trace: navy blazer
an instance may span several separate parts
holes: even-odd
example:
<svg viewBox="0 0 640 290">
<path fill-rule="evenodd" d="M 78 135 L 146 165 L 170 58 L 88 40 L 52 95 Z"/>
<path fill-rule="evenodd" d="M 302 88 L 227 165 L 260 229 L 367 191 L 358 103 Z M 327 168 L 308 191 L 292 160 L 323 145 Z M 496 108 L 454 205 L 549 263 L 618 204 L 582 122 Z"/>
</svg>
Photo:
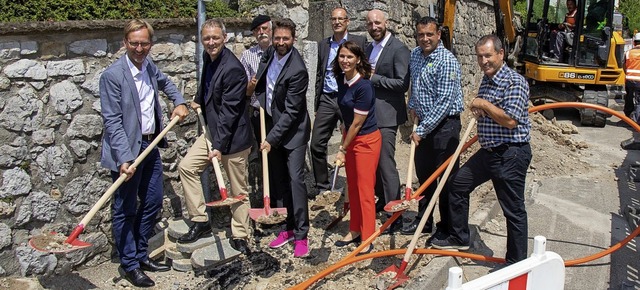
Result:
<svg viewBox="0 0 640 290">
<path fill-rule="evenodd" d="M 99 84 L 101 111 L 105 128 L 102 142 L 101 165 L 106 168 L 118 172 L 121 165 L 136 159 L 140 152 L 142 137 L 140 100 L 137 89 L 127 62 L 125 54 L 106 69 L 101 75 Z M 157 67 L 149 57 L 147 57 L 148 64 L 146 68 L 149 75 L 154 92 L 155 134 L 159 133 L 164 129 L 163 120 L 158 91 L 163 91 L 176 106 L 186 102 L 176 87 Z M 168 146 L 164 137 L 158 146 L 163 147 Z"/>
<path fill-rule="evenodd" d="M 315 90 L 314 111 L 317 111 L 319 104 L 319 99 L 323 92 L 324 83 L 329 53 L 331 46 L 331 38 L 334 36 L 330 36 L 318 42 L 318 57 Z M 361 36 L 347 33 L 347 40 L 354 42 L 364 50 L 366 47 L 366 37 Z"/>
<path fill-rule="evenodd" d="M 275 148 L 281 146 L 290 150 L 306 144 L 309 140 L 311 131 L 309 115 L 307 109 L 306 95 L 309 80 L 308 72 L 303 59 L 296 48 L 292 47 L 290 55 L 277 79 L 275 84 L 271 106 L 271 116 L 273 123 L 273 128 L 267 132 L 266 141 Z M 270 47 L 265 53 L 261 61 L 256 75 L 257 81 L 255 93 L 262 107 L 266 110 L 266 102 L 267 70 L 274 58 L 274 48 Z"/>
<path fill-rule="evenodd" d="M 392 127 L 404 124 L 407 120 L 407 111 L 406 107 L 405 94 L 408 90 L 410 81 L 409 66 L 410 51 L 405 45 L 392 35 L 391 35 L 379 57 L 375 68 L 375 72 L 370 79 L 375 89 L 376 103 L 376 116 L 378 123 L 378 127 Z M 370 43 L 365 50 L 367 57 L 371 55 L 374 44 Z"/>
<path fill-rule="evenodd" d="M 201 81 L 195 101 L 201 105 L 210 134 L 213 149 L 217 149 L 224 155 L 236 153 L 250 148 L 252 144 L 252 137 L 245 95 L 247 86 L 247 79 L 244 68 L 232 51 L 225 47 L 222 51 L 220 56 L 220 62 L 210 81 L 208 93 L 205 88 L 205 77 L 207 68 L 212 62 L 208 53 L 204 51 L 203 56 L 204 62 L 201 77 Z"/>
</svg>

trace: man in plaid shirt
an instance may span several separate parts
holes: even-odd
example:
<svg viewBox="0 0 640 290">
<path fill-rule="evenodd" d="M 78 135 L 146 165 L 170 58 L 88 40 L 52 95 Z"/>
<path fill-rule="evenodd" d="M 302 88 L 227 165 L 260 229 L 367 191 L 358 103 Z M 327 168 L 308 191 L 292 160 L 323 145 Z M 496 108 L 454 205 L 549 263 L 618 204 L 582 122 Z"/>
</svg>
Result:
<svg viewBox="0 0 640 290">
<path fill-rule="evenodd" d="M 476 44 L 476 51 L 478 63 L 485 75 L 482 80 L 477 97 L 470 102 L 471 111 L 478 121 L 477 130 L 481 149 L 475 154 L 451 177 L 449 187 L 449 213 L 451 217 L 451 225 L 449 236 L 443 239 L 437 237 L 432 240 L 432 247 L 440 249 L 450 249 L 467 250 L 470 244 L 468 223 L 469 195 L 476 187 L 488 180 L 492 180 L 497 197 L 507 221 L 507 251 L 505 259 L 508 265 L 527 258 L 527 216 L 524 202 L 525 178 L 532 157 L 530 145 L 530 124 L 528 112 L 529 88 L 525 78 L 504 64 L 504 52 L 501 41 L 494 35 L 488 35 L 481 38 Z"/>
<path fill-rule="evenodd" d="M 461 73 L 460 64 L 452 53 L 442 45 L 440 26 L 436 19 L 429 17 L 424 17 L 416 24 L 416 40 L 419 45 L 411 53 L 409 65 L 411 78 L 411 94 L 408 104 L 408 108 L 413 122 L 417 117 L 418 124 L 411 137 L 417 146 L 414 159 L 417 178 L 422 185 L 445 160 L 454 153 L 459 143 L 459 138 L 461 127 L 460 114 L 463 109 L 463 96 L 461 88 Z M 407 235 L 413 235 L 437 187 L 437 183 L 432 183 L 424 193 L 425 197 L 419 203 L 419 209 L 417 217 L 410 225 L 403 227 L 401 233 Z M 449 226 L 448 203 L 448 198 L 446 194 L 439 195 L 440 221 L 437 225 L 436 237 L 445 237 Z M 426 225 L 423 229 L 422 233 L 431 233 L 433 228 L 433 215 L 430 215 Z M 457 161 L 454 170 L 459 166 Z"/>
</svg>

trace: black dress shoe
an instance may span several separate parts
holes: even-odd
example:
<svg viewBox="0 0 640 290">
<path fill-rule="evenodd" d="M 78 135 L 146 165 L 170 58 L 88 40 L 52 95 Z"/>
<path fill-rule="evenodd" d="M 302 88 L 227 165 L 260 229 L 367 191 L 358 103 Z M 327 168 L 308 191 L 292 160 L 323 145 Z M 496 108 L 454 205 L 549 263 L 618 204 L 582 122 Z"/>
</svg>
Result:
<svg viewBox="0 0 640 290">
<path fill-rule="evenodd" d="M 401 218 L 400 218 L 395 221 L 380 234 L 384 234 L 383 235 L 389 234 L 393 234 L 398 231 L 403 227 Z"/>
<path fill-rule="evenodd" d="M 199 239 L 202 235 L 207 234 L 212 232 L 211 228 L 208 222 L 195 222 L 189 229 L 189 231 L 185 234 L 183 236 L 179 237 L 177 241 L 181 243 L 190 243 L 195 241 Z"/>
<path fill-rule="evenodd" d="M 162 272 L 169 271 L 170 269 L 169 265 L 161 264 L 152 260 L 148 260 L 145 262 L 139 262 L 140 266 L 140 267 L 143 271 L 158 272 Z"/>
<path fill-rule="evenodd" d="M 234 249 L 245 255 L 247 255 L 251 253 L 251 251 L 246 240 L 244 239 L 233 239 L 231 244 Z"/>
<path fill-rule="evenodd" d="M 155 285 L 154 281 L 143 272 L 140 268 L 136 268 L 136 269 L 129 271 L 125 273 L 125 278 L 132 284 L 137 287 L 150 287 Z"/>
<path fill-rule="evenodd" d="M 358 236 L 350 240 L 347 241 L 339 240 L 334 243 L 335 246 L 339 247 L 343 247 L 348 245 L 352 243 L 354 243 L 359 244 L 361 241 L 361 236 Z"/>
<path fill-rule="evenodd" d="M 370 244 L 367 250 L 364 249 L 355 256 L 358 256 L 370 253 L 374 249 L 374 245 L 372 244 Z"/>
<path fill-rule="evenodd" d="M 415 219 L 410 225 L 402 227 L 401 234 L 406 235 L 413 235 L 417 229 L 420 222 L 420 219 Z M 432 231 L 432 226 L 426 225 L 422 228 L 422 233 L 430 234 Z"/>
</svg>

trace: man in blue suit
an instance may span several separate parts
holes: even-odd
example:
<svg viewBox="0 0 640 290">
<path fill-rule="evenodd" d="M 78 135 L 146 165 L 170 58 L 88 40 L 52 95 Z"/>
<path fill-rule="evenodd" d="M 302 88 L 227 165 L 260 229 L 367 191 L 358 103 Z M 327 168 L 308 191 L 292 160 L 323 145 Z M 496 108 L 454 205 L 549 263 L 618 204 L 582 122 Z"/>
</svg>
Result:
<svg viewBox="0 0 640 290">
<path fill-rule="evenodd" d="M 143 271 L 166 271 L 170 268 L 149 260 L 147 252 L 148 242 L 158 214 L 162 208 L 163 188 L 162 163 L 158 149 L 154 148 L 136 169 L 130 166 L 138 155 L 146 148 L 163 129 L 162 110 L 160 106 L 159 91 L 163 91 L 175 105 L 171 118 L 177 116 L 182 119 L 189 114 L 183 97 L 176 87 L 156 66 L 148 56 L 152 43 L 153 29 L 148 22 L 140 20 L 132 20 L 125 27 L 123 41 L 127 52 L 103 72 L 99 82 L 101 109 L 105 130 L 102 144 L 101 165 L 111 170 L 111 174 L 114 181 L 122 174 L 127 174 L 127 179 L 114 194 L 112 205 L 112 225 L 115 243 L 126 279 L 137 287 L 149 287 L 155 284 Z M 166 147 L 168 143 L 164 139 L 159 143 L 159 147 Z"/>
</svg>

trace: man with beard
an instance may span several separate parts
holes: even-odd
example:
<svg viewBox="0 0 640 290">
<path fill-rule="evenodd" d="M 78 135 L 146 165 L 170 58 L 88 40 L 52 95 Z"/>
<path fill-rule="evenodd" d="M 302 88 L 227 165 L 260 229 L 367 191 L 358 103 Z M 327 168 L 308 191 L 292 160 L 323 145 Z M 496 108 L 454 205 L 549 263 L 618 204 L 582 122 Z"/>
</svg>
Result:
<svg viewBox="0 0 640 290">
<path fill-rule="evenodd" d="M 306 184 L 304 182 L 304 167 L 306 147 L 310 134 L 310 122 L 306 106 L 306 93 L 308 86 L 308 72 L 303 60 L 297 49 L 293 47 L 296 26 L 291 19 L 286 18 L 275 22 L 272 42 L 275 49 L 273 53 L 269 52 L 265 61 L 260 64 L 256 77 L 257 81 L 255 92 L 261 105 L 264 109 L 267 133 L 266 140 L 261 143 L 260 150 L 266 150 L 269 154 L 269 167 L 271 186 L 271 193 L 282 196 L 276 200 L 283 200 L 287 210 L 286 229 L 279 233 L 278 237 L 268 245 L 272 248 L 279 248 L 294 240 L 294 257 L 302 257 L 307 256 L 309 252 L 307 236 L 309 229 L 309 220 Z"/>
<path fill-rule="evenodd" d="M 478 141 L 481 147 L 462 167 L 451 176 L 449 186 L 449 213 L 451 220 L 448 235 L 433 238 L 431 244 L 434 248 L 445 249 L 468 250 L 470 243 L 470 235 L 468 222 L 470 193 L 478 186 L 487 181 L 491 180 L 504 215 L 507 221 L 507 249 L 505 258 L 507 266 L 527 258 L 528 234 L 527 214 L 524 201 L 525 181 L 527 172 L 532 156 L 530 144 L 530 132 L 531 126 L 528 112 L 529 86 L 524 77 L 506 65 L 504 61 L 504 50 L 498 36 L 488 35 L 479 39 L 475 47 L 479 66 L 484 73 L 478 92 L 478 96 L 471 101 L 469 107 L 477 121 Z"/>
<path fill-rule="evenodd" d="M 412 84 L 408 107 L 412 121 L 418 119 L 416 130 L 411 134 L 411 138 L 416 145 L 414 163 L 419 183 L 423 184 L 449 156 L 453 154 L 459 143 L 459 136 L 461 127 L 460 114 L 463 109 L 463 96 L 461 86 L 461 73 L 460 64 L 452 53 L 442 45 L 440 26 L 435 18 L 425 16 L 416 23 L 416 39 L 419 46 L 412 51 L 410 59 L 410 71 Z M 433 182 L 423 193 L 424 197 L 419 203 L 419 210 L 415 220 L 409 226 L 402 228 L 402 235 L 413 235 L 437 187 L 437 183 Z M 446 233 L 449 225 L 448 206 L 448 200 L 445 187 L 439 197 L 440 221 L 437 225 L 437 233 Z M 430 213 L 426 224 L 421 232 L 431 234 L 433 227 L 433 214 Z M 454 172 L 457 168 L 459 162 L 455 160 Z M 444 179 L 438 182 L 446 182 Z"/>
<path fill-rule="evenodd" d="M 328 174 L 327 155 L 327 144 L 338 121 L 341 119 L 337 101 L 337 94 L 338 86 L 337 81 L 332 71 L 333 62 L 337 54 L 338 46 L 348 40 L 354 42 L 359 46 L 364 49 L 366 42 L 366 38 L 358 35 L 349 34 L 347 30 L 350 21 L 346 9 L 342 7 L 338 7 L 333 10 L 330 18 L 334 35 L 318 42 L 318 60 L 317 64 L 315 107 L 315 118 L 313 124 L 310 147 L 312 165 L 315 182 L 316 192 L 312 193 L 313 196 L 325 193 L 330 189 Z"/>
<path fill-rule="evenodd" d="M 244 67 L 232 52 L 225 47 L 226 31 L 224 23 L 217 19 L 209 19 L 202 25 L 201 39 L 205 52 L 203 56 L 203 68 L 198 93 L 192 104 L 194 110 L 202 106 L 205 119 L 210 135 L 211 148 L 207 148 L 206 133 L 201 134 L 181 161 L 178 169 L 184 190 L 185 201 L 190 219 L 193 223 L 188 232 L 177 239 L 182 243 L 194 242 L 204 234 L 212 231 L 209 224 L 200 177 L 205 168 L 211 163 L 212 157 L 221 161 L 229 179 L 231 187 L 230 198 L 248 194 L 246 171 L 247 160 L 252 143 L 250 127 L 245 95 L 247 83 L 244 73 Z M 232 247 L 244 254 L 249 254 L 248 241 L 250 231 L 249 222 L 249 207 L 247 198 L 230 205 L 232 216 L 231 226 L 232 238 Z"/>
<path fill-rule="evenodd" d="M 405 100 L 405 93 L 408 89 L 410 80 L 408 66 L 410 53 L 408 48 L 387 30 L 388 20 L 384 12 L 375 8 L 367 13 L 367 30 L 373 40 L 365 50 L 374 71 L 370 79 L 374 86 L 376 101 L 377 121 L 378 126 L 382 135 L 382 147 L 376 174 L 375 194 L 379 199 L 376 205 L 377 211 L 381 211 L 385 204 L 393 200 L 398 200 L 400 196 L 400 182 L 395 160 L 395 145 L 398 126 L 408 121 Z M 398 219 L 383 233 L 393 233 L 402 227 L 402 220 Z"/>
</svg>

